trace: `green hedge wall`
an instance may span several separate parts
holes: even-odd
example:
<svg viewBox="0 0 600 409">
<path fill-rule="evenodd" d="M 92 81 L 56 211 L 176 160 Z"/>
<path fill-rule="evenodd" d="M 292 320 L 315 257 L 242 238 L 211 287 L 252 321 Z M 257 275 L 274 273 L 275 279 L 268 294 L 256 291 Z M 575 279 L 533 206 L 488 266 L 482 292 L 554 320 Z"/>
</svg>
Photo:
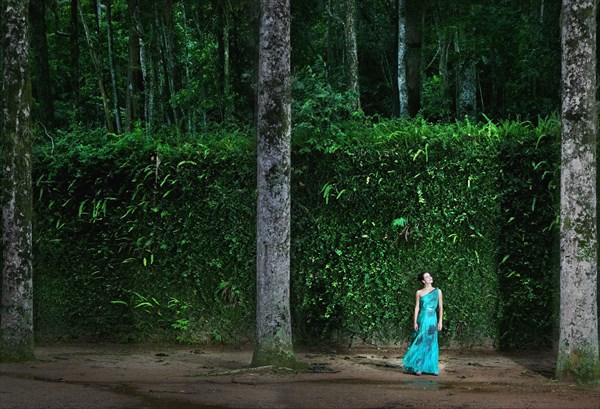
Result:
<svg viewBox="0 0 600 409">
<path fill-rule="evenodd" d="M 526 344 L 545 345 L 552 341 L 556 313 L 557 173 L 559 162 L 559 128 L 557 119 L 544 120 L 535 125 L 516 122 L 473 124 L 466 121 L 436 126 L 419 119 L 408 121 L 353 121 L 320 131 L 317 139 L 306 127 L 293 134 L 292 215 L 292 302 L 294 335 L 297 342 L 348 342 L 403 343 L 410 334 L 417 272 L 429 270 L 445 296 L 445 328 L 441 337 L 443 344 L 513 346 Z M 76 130 L 58 136 L 53 143 L 38 144 L 35 155 L 35 278 L 36 330 L 38 338 L 93 338 L 138 341 L 174 339 L 184 342 L 241 342 L 253 339 L 255 255 L 255 148 L 253 132 L 245 130 L 216 130 L 205 135 L 145 134 L 141 131 L 115 137 L 100 131 Z"/>
</svg>

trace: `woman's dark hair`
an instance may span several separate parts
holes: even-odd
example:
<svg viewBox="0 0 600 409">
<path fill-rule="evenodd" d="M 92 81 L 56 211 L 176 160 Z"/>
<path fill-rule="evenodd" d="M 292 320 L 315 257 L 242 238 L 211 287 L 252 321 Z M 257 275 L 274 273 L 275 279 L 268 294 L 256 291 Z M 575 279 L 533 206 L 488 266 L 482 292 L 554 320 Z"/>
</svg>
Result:
<svg viewBox="0 0 600 409">
<path fill-rule="evenodd" d="M 417 281 L 422 282 L 424 278 L 424 275 L 428 273 L 427 271 L 423 271 L 418 274 L 416 278 L 417 278 Z"/>
</svg>

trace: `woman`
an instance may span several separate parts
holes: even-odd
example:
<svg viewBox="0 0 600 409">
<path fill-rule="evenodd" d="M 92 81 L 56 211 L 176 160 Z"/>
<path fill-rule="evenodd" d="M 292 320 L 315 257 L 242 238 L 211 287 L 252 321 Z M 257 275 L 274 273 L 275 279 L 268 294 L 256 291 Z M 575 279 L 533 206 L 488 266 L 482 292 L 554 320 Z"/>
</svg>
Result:
<svg viewBox="0 0 600 409">
<path fill-rule="evenodd" d="M 416 292 L 416 297 L 414 313 L 414 331 L 411 343 L 403 359 L 404 370 L 419 376 L 423 373 L 427 373 L 439 376 L 438 361 L 439 352 L 438 347 L 438 331 L 442 331 L 443 307 L 442 291 L 432 286 L 433 280 L 432 276 L 427 272 L 423 272 L 418 275 L 417 279 L 423 283 L 423 288 Z"/>
</svg>

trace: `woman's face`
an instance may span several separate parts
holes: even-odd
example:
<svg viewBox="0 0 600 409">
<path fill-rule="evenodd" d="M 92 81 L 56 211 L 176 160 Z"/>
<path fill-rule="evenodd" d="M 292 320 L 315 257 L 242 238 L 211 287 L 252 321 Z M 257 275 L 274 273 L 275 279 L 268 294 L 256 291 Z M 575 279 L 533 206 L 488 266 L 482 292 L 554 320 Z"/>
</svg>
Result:
<svg viewBox="0 0 600 409">
<path fill-rule="evenodd" d="M 433 283 L 433 279 L 431 275 L 429 273 L 425 273 L 423 276 L 423 282 L 426 284 L 431 284 Z"/>
</svg>

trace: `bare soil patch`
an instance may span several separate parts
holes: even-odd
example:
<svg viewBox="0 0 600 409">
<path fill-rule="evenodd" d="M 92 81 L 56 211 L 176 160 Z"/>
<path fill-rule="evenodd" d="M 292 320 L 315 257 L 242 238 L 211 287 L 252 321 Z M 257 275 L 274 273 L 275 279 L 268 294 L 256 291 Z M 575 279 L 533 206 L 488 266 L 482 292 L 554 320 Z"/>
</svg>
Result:
<svg viewBox="0 0 600 409">
<path fill-rule="evenodd" d="M 401 366 L 402 348 L 356 348 L 345 350 L 319 349 L 296 350 L 296 358 L 309 365 L 309 370 L 301 372 L 267 367 L 248 368 L 252 355 L 252 347 L 158 346 L 139 346 L 112 344 L 57 344 L 36 347 L 37 361 L 21 364 L 2 364 L 0 368 L 0 405 L 1 409 L 140 408 L 156 409 L 189 408 L 441 408 L 463 408 L 600 409 L 600 387 L 586 387 L 555 381 L 554 376 L 555 357 L 553 351 L 520 351 L 507 354 L 496 352 L 472 350 L 440 350 L 440 376 L 417 376 L 403 372 Z"/>
</svg>

